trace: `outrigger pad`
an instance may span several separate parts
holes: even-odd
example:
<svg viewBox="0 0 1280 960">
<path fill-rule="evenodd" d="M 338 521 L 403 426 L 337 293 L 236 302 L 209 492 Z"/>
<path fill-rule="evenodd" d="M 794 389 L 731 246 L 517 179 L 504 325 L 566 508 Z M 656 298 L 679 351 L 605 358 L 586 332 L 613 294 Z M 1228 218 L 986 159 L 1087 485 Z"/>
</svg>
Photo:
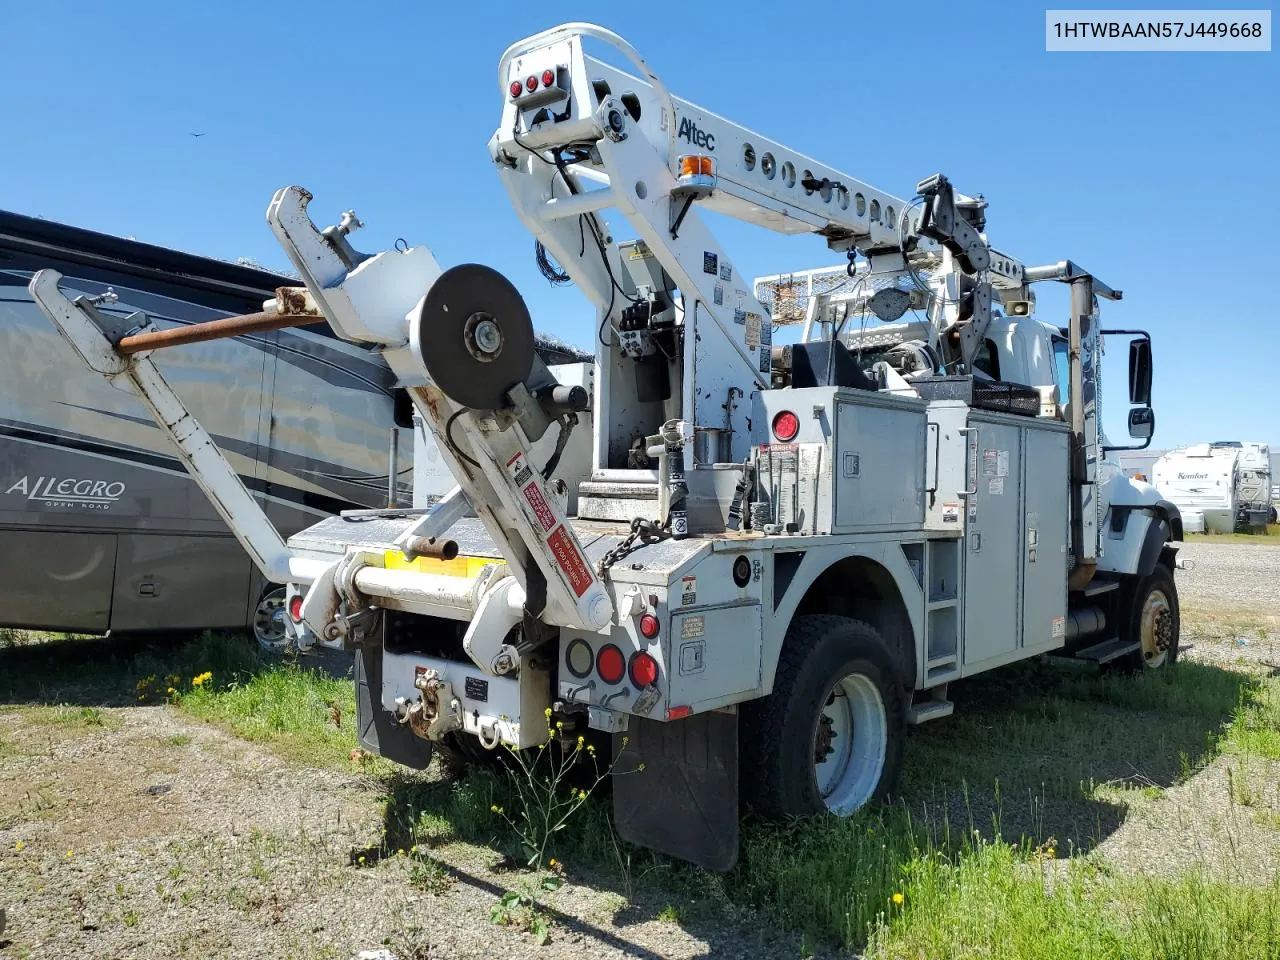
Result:
<svg viewBox="0 0 1280 960">
<path fill-rule="evenodd" d="M 456 404 L 478 410 L 494 410 L 507 406 L 506 392 L 529 377 L 535 357 L 535 339 L 529 311 L 516 288 L 500 272 L 479 264 L 462 264 L 445 271 L 432 286 L 423 303 L 420 320 L 415 329 L 420 353 L 431 379 Z"/>
<path fill-rule="evenodd" d="M 382 648 L 380 644 L 358 647 L 355 658 L 354 673 L 356 700 L 356 723 L 359 743 L 366 750 L 399 764 L 415 769 L 425 769 L 430 763 L 433 751 L 431 743 L 417 736 L 407 727 L 396 723 L 394 717 L 382 708 L 381 698 L 382 678 Z"/>
<path fill-rule="evenodd" d="M 625 748 L 622 742 L 624 734 L 613 734 L 615 764 L 612 785 L 615 824 L 620 836 L 627 841 L 719 872 L 731 869 L 737 861 L 739 832 L 737 714 L 710 712 L 669 723 L 631 717 Z"/>
</svg>

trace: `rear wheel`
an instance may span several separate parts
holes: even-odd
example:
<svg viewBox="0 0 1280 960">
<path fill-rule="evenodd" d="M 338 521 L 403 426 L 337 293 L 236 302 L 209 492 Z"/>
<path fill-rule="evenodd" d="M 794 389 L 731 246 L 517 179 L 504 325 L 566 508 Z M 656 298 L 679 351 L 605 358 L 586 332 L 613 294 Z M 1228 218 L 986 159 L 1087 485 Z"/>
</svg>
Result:
<svg viewBox="0 0 1280 960">
<path fill-rule="evenodd" d="M 893 677 L 892 660 L 879 633 L 866 622 L 838 616 L 797 616 L 788 631 L 771 695 L 744 705 L 740 717 L 741 795 L 756 812 L 771 816 L 804 816 L 827 811 L 846 816 L 871 800 L 885 799 L 901 769 L 907 695 Z"/>
<path fill-rule="evenodd" d="M 1178 597 L 1172 571 L 1163 563 L 1157 562 L 1152 572 L 1138 581 L 1128 596 L 1122 612 L 1119 628 L 1122 639 L 1139 642 L 1140 647 L 1126 658 L 1126 665 L 1134 669 L 1157 669 L 1174 663 L 1177 658 L 1180 634 L 1180 617 Z"/>
</svg>

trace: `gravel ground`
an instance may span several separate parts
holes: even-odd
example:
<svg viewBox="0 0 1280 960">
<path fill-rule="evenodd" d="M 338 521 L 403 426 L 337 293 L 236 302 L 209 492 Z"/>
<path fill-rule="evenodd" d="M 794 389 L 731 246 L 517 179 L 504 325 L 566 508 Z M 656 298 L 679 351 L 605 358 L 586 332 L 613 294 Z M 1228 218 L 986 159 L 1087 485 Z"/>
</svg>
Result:
<svg viewBox="0 0 1280 960">
<path fill-rule="evenodd" d="M 588 958 L 799 957 L 799 941 L 766 935 L 770 925 L 743 911 L 710 898 L 696 922 L 659 920 L 664 903 L 621 897 L 615 880 L 574 877 L 545 901 L 552 924 L 551 944 L 538 948 L 529 934 L 491 923 L 488 912 L 518 875 L 493 870 L 499 857 L 490 850 L 455 844 L 440 850 L 429 893 L 414 884 L 409 857 L 353 865 L 354 852 L 377 846 L 382 826 L 381 783 L 352 774 L 294 768 L 265 750 L 161 707 L 101 710 L 102 723 L 50 722 L 48 710 L 0 710 L 0 906 L 8 907 L 8 927 L 0 942 L 0 956 L 115 958 L 349 958 L 387 942 L 401 960 L 464 960 L 495 957 Z"/>
<path fill-rule="evenodd" d="M 1258 545 L 1237 542 L 1217 543 L 1190 541 L 1179 550 L 1180 557 L 1194 562 L 1193 570 L 1178 570 L 1176 580 L 1181 600 L 1189 606 L 1207 609 L 1222 609 L 1280 617 L 1280 546 Z"/>
</svg>

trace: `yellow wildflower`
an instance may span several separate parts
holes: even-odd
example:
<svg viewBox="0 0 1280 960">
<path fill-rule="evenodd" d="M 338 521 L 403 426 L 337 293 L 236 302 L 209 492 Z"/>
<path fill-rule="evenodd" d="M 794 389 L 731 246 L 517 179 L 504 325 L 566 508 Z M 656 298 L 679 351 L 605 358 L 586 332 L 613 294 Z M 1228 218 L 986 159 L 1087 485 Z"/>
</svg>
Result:
<svg viewBox="0 0 1280 960">
<path fill-rule="evenodd" d="M 558 865 L 558 861 L 554 858 L 549 859 L 549 866 L 554 869 Z"/>
<path fill-rule="evenodd" d="M 557 721 L 555 725 L 557 730 L 562 731 L 564 726 L 563 721 Z"/>
<path fill-rule="evenodd" d="M 549 707 L 544 710 L 544 714 L 547 719 L 550 719 L 552 715 L 552 709 Z"/>
<path fill-rule="evenodd" d="M 904 902 L 904 898 L 903 894 L 899 892 L 895 892 L 892 896 L 891 899 L 894 905 L 900 905 Z"/>
<path fill-rule="evenodd" d="M 638 766 L 638 771 L 642 771 L 641 772 L 645 770 L 645 764 L 641 762 Z"/>
<path fill-rule="evenodd" d="M 73 848 L 70 848 L 66 851 L 65 858 L 68 859 L 72 858 L 73 854 Z"/>
<path fill-rule="evenodd" d="M 587 750 L 589 754 L 594 755 L 596 751 L 595 745 L 588 745 Z"/>
<path fill-rule="evenodd" d="M 22 852 L 25 847 L 25 842 L 21 840 L 17 840 L 15 844 L 15 850 L 18 852 Z"/>
<path fill-rule="evenodd" d="M 359 855 L 357 863 L 361 864 L 365 863 L 366 859 L 367 858 L 363 855 Z"/>
<path fill-rule="evenodd" d="M 1047 848 L 1046 853 L 1047 857 L 1052 858 L 1056 855 L 1056 851 L 1054 847 L 1051 846 Z"/>
<path fill-rule="evenodd" d="M 213 676 L 211 672 L 207 671 L 198 675 L 192 679 L 193 686 L 199 687 L 212 680 Z"/>
</svg>

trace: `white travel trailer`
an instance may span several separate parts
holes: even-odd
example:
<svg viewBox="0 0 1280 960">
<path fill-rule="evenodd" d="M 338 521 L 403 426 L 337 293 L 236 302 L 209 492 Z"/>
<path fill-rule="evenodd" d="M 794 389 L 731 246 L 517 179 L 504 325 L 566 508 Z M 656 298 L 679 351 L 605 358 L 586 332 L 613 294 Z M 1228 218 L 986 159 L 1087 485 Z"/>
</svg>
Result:
<svg viewBox="0 0 1280 960">
<path fill-rule="evenodd" d="M 1265 443 L 1229 441 L 1199 444 L 1169 452 L 1156 461 L 1153 470 L 1153 481 L 1160 494 L 1181 510 L 1185 532 L 1229 533 L 1239 530 L 1251 530 L 1263 527 L 1269 519 L 1270 505 L 1267 501 L 1270 482 L 1269 449 Z"/>
</svg>

